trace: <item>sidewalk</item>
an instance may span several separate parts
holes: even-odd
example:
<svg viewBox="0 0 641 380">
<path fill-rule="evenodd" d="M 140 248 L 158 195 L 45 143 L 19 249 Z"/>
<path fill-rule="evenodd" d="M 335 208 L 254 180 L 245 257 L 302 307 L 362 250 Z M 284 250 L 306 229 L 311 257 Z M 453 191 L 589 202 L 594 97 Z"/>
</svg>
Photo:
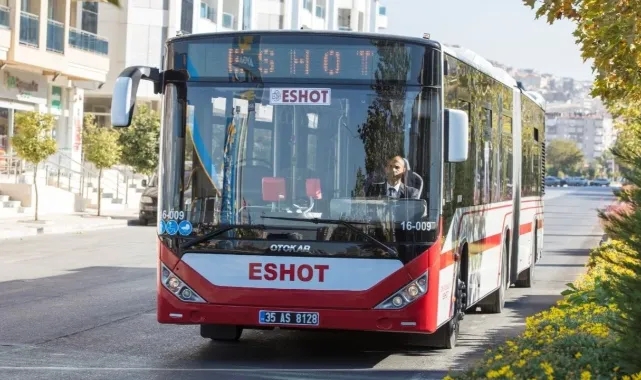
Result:
<svg viewBox="0 0 641 380">
<path fill-rule="evenodd" d="M 39 216 L 40 221 L 33 221 L 33 215 L 23 215 L 15 217 L 5 218 L 0 218 L 0 241 L 8 239 L 17 239 L 25 237 L 46 234 L 82 233 L 82 232 L 125 227 L 129 225 L 137 225 L 138 214 L 137 210 L 129 210 L 121 211 L 106 211 L 100 216 L 96 216 L 95 209 L 88 212 L 69 214 L 47 214 Z"/>
</svg>

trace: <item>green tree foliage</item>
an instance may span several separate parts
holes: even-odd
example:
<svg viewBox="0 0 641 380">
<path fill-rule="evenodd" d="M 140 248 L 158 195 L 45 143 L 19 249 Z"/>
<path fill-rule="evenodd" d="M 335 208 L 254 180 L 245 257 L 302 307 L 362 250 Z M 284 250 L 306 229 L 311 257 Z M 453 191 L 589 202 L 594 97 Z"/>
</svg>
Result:
<svg viewBox="0 0 641 380">
<path fill-rule="evenodd" d="M 567 174 L 572 174 L 580 172 L 584 162 L 584 156 L 581 150 L 577 146 L 575 142 L 571 140 L 558 139 L 550 142 L 547 147 L 546 156 L 546 166 L 549 165 L 550 173 L 557 173 L 560 171 Z"/>
<path fill-rule="evenodd" d="M 631 250 L 620 250 L 616 265 L 622 266 L 631 272 L 615 271 L 609 271 L 608 276 L 613 278 L 616 285 L 614 296 L 614 302 L 621 312 L 620 316 L 611 320 L 609 324 L 612 329 L 618 332 L 619 340 L 617 352 L 624 367 L 633 373 L 641 370 L 641 362 L 640 358 L 641 346 L 639 339 L 641 335 L 641 239 L 639 239 L 639 227 L 641 223 L 641 166 L 641 150 L 634 149 L 634 145 L 638 145 L 641 140 L 641 129 L 638 124 L 624 132 L 633 144 L 620 144 L 611 149 L 614 155 L 627 169 L 626 178 L 635 186 L 627 187 L 616 194 L 620 201 L 627 206 L 624 212 L 600 212 L 600 216 L 604 221 L 604 228 L 609 237 L 624 243 Z M 603 258 L 612 262 L 612 258 Z"/>
<path fill-rule="evenodd" d="M 405 47 L 392 41 L 378 41 L 377 46 L 380 59 L 375 75 L 375 82 L 373 86 L 376 96 L 369 107 L 365 123 L 358 128 L 358 133 L 364 144 L 366 177 L 370 177 L 375 174 L 379 174 L 390 158 L 396 155 L 404 156 L 404 126 L 407 116 L 404 111 L 406 100 L 406 85 L 390 83 L 394 80 L 401 81 L 405 79 L 410 68 L 410 57 Z M 357 180 L 354 192 L 355 196 L 362 196 L 364 187 L 362 182 L 364 178 L 362 174 Z"/>
<path fill-rule="evenodd" d="M 121 158 L 122 149 L 119 143 L 119 134 L 112 128 L 96 126 L 94 116 L 90 114 L 86 114 L 84 119 L 83 138 L 83 147 L 85 159 L 94 164 L 99 171 L 98 180 L 98 216 L 101 216 L 101 205 L 102 191 L 101 182 L 103 169 L 108 169 L 119 163 Z"/>
<path fill-rule="evenodd" d="M 55 153 L 57 149 L 57 144 L 51 133 L 55 125 L 55 119 L 53 115 L 36 112 L 21 112 L 15 114 L 15 122 L 16 130 L 11 142 L 13 148 L 19 157 L 34 165 L 34 173 L 33 173 L 35 197 L 35 220 L 38 220 L 38 209 L 39 205 L 37 179 L 37 166 L 48 157 Z"/>
<path fill-rule="evenodd" d="M 641 118 L 638 121 L 630 120 L 625 126 L 619 127 L 619 133 L 616 141 L 611 150 L 613 153 L 617 152 L 617 154 L 613 154 L 615 161 L 619 167 L 622 175 L 627 178 L 629 177 L 632 167 L 630 166 L 633 161 L 641 155 Z"/>
<path fill-rule="evenodd" d="M 641 72 L 640 68 L 641 58 L 641 37 L 639 19 L 639 7 L 637 3 L 626 0 L 619 1 L 603 0 L 522 0 L 525 5 L 536 9 L 536 18 L 545 17 L 550 25 L 561 18 L 572 21 L 577 25 L 573 34 L 581 48 L 583 60 L 593 59 L 592 67 L 596 75 L 592 95 L 601 97 L 606 105 L 612 110 L 621 110 L 632 104 L 641 104 Z"/>
<path fill-rule="evenodd" d="M 133 167 L 135 171 L 142 174 L 149 175 L 154 172 L 158 164 L 160 139 L 160 119 L 159 114 L 145 104 L 141 104 L 137 108 L 129 127 L 123 129 L 119 136 L 119 141 L 122 148 L 122 163 Z"/>
</svg>

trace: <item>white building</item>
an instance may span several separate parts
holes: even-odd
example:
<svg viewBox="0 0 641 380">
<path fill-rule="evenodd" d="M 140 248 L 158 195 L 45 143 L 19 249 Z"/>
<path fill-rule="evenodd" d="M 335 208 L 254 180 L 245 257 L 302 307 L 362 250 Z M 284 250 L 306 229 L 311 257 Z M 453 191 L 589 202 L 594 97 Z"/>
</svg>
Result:
<svg viewBox="0 0 641 380">
<path fill-rule="evenodd" d="M 187 33 L 202 33 L 233 30 L 298 29 L 349 30 L 365 32 L 377 32 L 387 27 L 386 8 L 377 0 L 146 0 L 123 0 L 122 9 L 100 3 L 98 13 L 98 33 L 106 35 L 110 41 L 119 41 L 111 44 L 109 54 L 111 65 L 105 84 L 86 83 L 88 91 L 85 101 L 85 112 L 94 113 L 102 123 L 108 126 L 111 96 L 115 79 L 125 67 L 133 65 L 144 65 L 160 67 L 164 41 L 180 32 Z M 143 81 L 138 90 L 138 99 L 151 101 L 153 107 L 157 108 L 157 97 L 153 92 L 151 84 Z"/>
<path fill-rule="evenodd" d="M 55 133 L 59 149 L 67 160 L 80 161 L 84 94 L 82 89 L 76 87 L 76 82 L 91 83 L 102 83 L 106 81 L 110 64 L 108 55 L 109 43 L 107 39 L 99 35 L 94 11 L 98 3 L 83 3 L 70 0 L 0 0 L 0 170 L 13 150 L 9 143 L 13 134 L 16 114 L 25 111 L 37 111 L 50 113 L 56 116 L 57 122 Z"/>
<path fill-rule="evenodd" d="M 575 105 L 568 104 L 564 107 L 560 106 L 552 107 L 546 111 L 546 138 L 547 142 L 556 139 L 569 139 L 575 141 L 584 154 L 586 161 L 590 162 L 599 157 L 611 147 L 615 141 L 616 135 L 611 116 L 606 113 L 579 108 Z"/>
</svg>

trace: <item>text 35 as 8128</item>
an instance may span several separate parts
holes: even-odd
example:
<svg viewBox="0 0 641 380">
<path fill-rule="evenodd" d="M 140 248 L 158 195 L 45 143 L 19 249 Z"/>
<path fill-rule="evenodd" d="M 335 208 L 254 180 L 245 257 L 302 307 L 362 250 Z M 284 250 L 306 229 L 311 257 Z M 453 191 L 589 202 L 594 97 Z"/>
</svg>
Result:
<svg viewBox="0 0 641 380">
<path fill-rule="evenodd" d="M 279 311 L 271 311 L 261 310 L 259 313 L 259 323 L 262 324 L 291 325 L 298 325 L 319 326 L 319 314 L 315 312 L 301 312 Z"/>
</svg>

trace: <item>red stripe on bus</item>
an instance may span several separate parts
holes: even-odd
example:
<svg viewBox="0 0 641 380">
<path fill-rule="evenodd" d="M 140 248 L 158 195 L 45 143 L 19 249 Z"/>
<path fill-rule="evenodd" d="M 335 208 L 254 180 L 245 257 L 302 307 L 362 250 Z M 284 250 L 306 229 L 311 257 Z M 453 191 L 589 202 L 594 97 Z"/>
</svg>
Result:
<svg viewBox="0 0 641 380">
<path fill-rule="evenodd" d="M 491 235 L 471 243 L 468 241 L 468 252 L 471 254 L 477 254 L 496 247 L 502 244 L 502 232 L 497 234 Z M 443 269 L 455 263 L 455 250 L 449 250 L 441 254 L 440 261 L 440 269 Z M 460 234 L 460 230 L 462 227 L 462 216 L 481 212 L 509 207 L 510 206 L 498 206 L 498 207 L 481 210 L 470 211 L 462 214 L 459 223 L 458 233 Z M 519 235 L 523 235 L 532 232 L 532 223 L 526 223 L 519 226 Z M 505 225 L 505 219 L 513 213 L 509 211 L 504 217 L 503 225 Z M 540 207 L 530 207 L 522 209 L 523 210 L 536 209 Z M 535 215 L 541 215 L 541 213 L 537 213 Z M 542 222 L 540 219 L 539 221 L 542 226 Z"/>
</svg>

